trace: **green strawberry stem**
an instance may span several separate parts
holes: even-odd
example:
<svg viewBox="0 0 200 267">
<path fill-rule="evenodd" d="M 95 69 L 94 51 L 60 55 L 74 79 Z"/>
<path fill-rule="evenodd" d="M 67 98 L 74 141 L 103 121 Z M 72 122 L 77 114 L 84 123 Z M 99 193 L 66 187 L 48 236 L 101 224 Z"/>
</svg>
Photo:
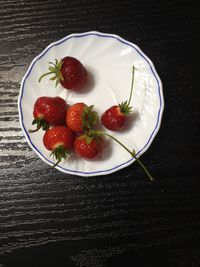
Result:
<svg viewBox="0 0 200 267">
<path fill-rule="evenodd" d="M 43 78 L 44 77 L 53 73 L 54 72 L 46 72 L 48 73 L 43 73 L 45 74 L 41 75 L 38 81 L 39 81 L 40 83 Z"/>
<path fill-rule="evenodd" d="M 37 125 L 36 129 L 31 129 L 27 132 L 32 133 L 37 132 L 38 130 L 42 128 L 43 130 L 47 130 L 49 129 L 49 125 L 45 120 L 43 117 L 37 117 L 39 118 L 35 118 L 32 123 L 32 125 L 36 124 Z"/>
<path fill-rule="evenodd" d="M 39 127 L 38 127 L 35 129 L 29 129 L 28 132 L 31 133 L 37 132 L 41 127 L 40 125 Z"/>
<path fill-rule="evenodd" d="M 49 66 L 48 70 L 50 71 L 46 73 L 44 73 L 44 74 L 40 76 L 39 81 L 40 83 L 41 81 L 45 76 L 53 74 L 54 76 L 49 80 L 55 80 L 56 82 L 56 87 L 60 81 L 64 81 L 64 79 L 61 72 L 61 68 L 63 63 L 61 59 L 58 63 L 58 61 L 59 60 L 55 59 L 55 65 L 53 62 L 49 62 L 50 65 L 54 65 L 53 66 Z"/>
<path fill-rule="evenodd" d="M 131 89 L 129 99 L 127 104 L 129 107 L 130 103 L 132 96 L 133 91 L 134 77 L 135 68 L 133 65 L 132 70 L 132 76 Z"/>
<path fill-rule="evenodd" d="M 123 102 L 120 105 L 119 103 L 120 111 L 125 115 L 127 115 L 131 113 L 132 111 L 132 106 L 130 106 L 130 100 L 131 102 L 133 92 L 134 78 L 135 67 L 133 65 L 132 70 L 132 76 L 131 87 L 129 99 L 127 102 L 127 100 Z"/>
<path fill-rule="evenodd" d="M 50 156 L 53 155 L 57 161 L 52 167 L 54 168 L 63 160 L 61 159 L 66 159 L 70 153 L 69 152 L 63 145 L 60 145 L 54 149 L 50 155 Z"/>
<path fill-rule="evenodd" d="M 83 130 L 87 132 L 87 131 L 92 130 L 95 125 L 98 121 L 99 117 L 98 119 L 98 114 L 97 112 L 93 110 L 94 105 L 90 105 L 92 106 L 86 106 L 83 111 L 81 115 L 82 122 L 82 126 Z"/>
<path fill-rule="evenodd" d="M 96 131 L 94 130 L 89 133 L 92 135 L 101 135 L 106 136 L 110 138 L 119 144 L 134 158 L 144 171 L 152 182 L 154 179 L 147 169 L 147 167 L 136 157 L 134 149 L 133 151 L 129 150 L 129 148 L 128 148 L 116 138 L 114 136 L 107 133 L 103 131 Z"/>
<path fill-rule="evenodd" d="M 55 164 L 52 165 L 52 168 L 55 168 L 61 161 L 62 160 L 58 160 Z"/>
</svg>

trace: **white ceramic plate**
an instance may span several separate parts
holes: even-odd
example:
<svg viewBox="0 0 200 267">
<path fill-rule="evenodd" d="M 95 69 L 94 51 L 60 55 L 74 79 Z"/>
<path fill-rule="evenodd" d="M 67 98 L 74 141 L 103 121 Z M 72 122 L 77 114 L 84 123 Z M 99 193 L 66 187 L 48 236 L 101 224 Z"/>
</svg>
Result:
<svg viewBox="0 0 200 267">
<path fill-rule="evenodd" d="M 114 134 L 118 139 L 131 149 L 135 149 L 138 157 L 146 151 L 152 142 L 159 129 L 164 105 L 162 89 L 162 85 L 157 73 L 152 63 L 149 59 L 135 44 L 131 43 L 116 35 L 93 31 L 79 34 L 72 34 L 58 41 L 51 44 L 39 55 L 33 60 L 28 70 L 22 80 L 18 104 L 21 127 L 30 146 L 46 164 L 52 165 L 54 161 L 49 152 L 43 145 L 42 140 L 44 132 L 41 130 L 36 133 L 29 134 L 28 131 L 32 126 L 33 115 L 32 115 L 34 103 L 39 96 L 59 96 L 65 99 L 70 104 L 77 102 L 83 102 L 89 105 L 95 104 L 95 109 L 101 115 L 106 109 L 115 104 L 121 103 L 129 98 L 132 70 L 132 65 L 136 67 L 134 82 L 134 89 L 131 104 L 134 108 L 133 118 L 125 130 Z M 109 174 L 132 164 L 134 160 L 123 148 L 113 141 L 109 141 L 101 158 L 94 161 L 88 161 L 72 156 L 58 165 L 57 169 L 63 172 L 83 176 L 93 176 Z M 87 89 L 79 92 L 71 91 L 64 89 L 60 84 L 55 88 L 53 83 L 47 76 L 38 84 L 38 78 L 48 70 L 48 62 L 63 58 L 66 55 L 79 59 L 89 72 L 90 82 Z"/>
</svg>

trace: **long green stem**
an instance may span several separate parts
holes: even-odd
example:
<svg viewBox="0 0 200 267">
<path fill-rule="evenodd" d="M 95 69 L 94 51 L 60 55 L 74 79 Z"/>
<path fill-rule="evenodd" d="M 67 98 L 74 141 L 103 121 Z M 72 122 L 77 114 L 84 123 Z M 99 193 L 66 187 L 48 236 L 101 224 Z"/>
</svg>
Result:
<svg viewBox="0 0 200 267">
<path fill-rule="evenodd" d="M 132 96 L 133 90 L 134 78 L 134 74 L 135 68 L 133 65 L 132 70 L 132 76 L 131 89 L 129 99 L 127 105 L 129 106 Z"/>
<path fill-rule="evenodd" d="M 122 143 L 112 135 L 109 134 L 103 131 L 97 131 L 93 130 L 92 129 L 91 134 L 102 135 L 106 136 L 110 138 L 119 144 L 134 158 L 144 171 L 147 175 L 152 182 L 154 179 L 147 169 L 145 165 L 135 156 L 135 152 L 130 150 Z"/>
<path fill-rule="evenodd" d="M 60 60 L 59 63 L 57 59 L 55 59 L 55 65 L 53 62 L 49 62 L 50 65 L 54 65 L 53 66 L 49 66 L 48 70 L 50 71 L 40 76 L 39 81 L 40 83 L 43 78 L 44 77 L 48 75 L 53 74 L 54 76 L 49 79 L 53 81 L 55 80 L 56 81 L 55 86 L 56 86 L 61 82 L 59 81 L 64 81 L 64 79 L 61 72 L 61 69 L 63 62 L 64 61 Z"/>
<path fill-rule="evenodd" d="M 147 169 L 145 165 L 135 156 L 133 156 L 137 162 L 145 172 L 151 181 L 155 180 L 154 179 Z"/>
<path fill-rule="evenodd" d="M 133 157 L 135 156 L 135 155 L 134 151 L 131 151 L 123 144 L 117 139 L 113 136 L 109 134 L 104 132 L 104 136 L 105 135 L 109 137 L 115 141 L 119 144 Z"/>
</svg>

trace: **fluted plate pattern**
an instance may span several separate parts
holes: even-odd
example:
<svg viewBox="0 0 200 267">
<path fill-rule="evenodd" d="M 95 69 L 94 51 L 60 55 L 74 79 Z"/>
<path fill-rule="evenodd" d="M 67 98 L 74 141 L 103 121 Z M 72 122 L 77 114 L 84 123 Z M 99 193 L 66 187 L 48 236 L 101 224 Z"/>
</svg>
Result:
<svg viewBox="0 0 200 267">
<path fill-rule="evenodd" d="M 46 164 L 52 165 L 54 161 L 50 155 L 49 151 L 45 149 L 42 140 L 44 132 L 40 131 L 33 134 L 28 134 L 28 129 L 32 128 L 33 113 L 33 105 L 37 98 L 41 96 L 59 96 L 63 98 L 70 104 L 77 102 L 83 102 L 89 105 L 95 105 L 95 110 L 101 115 L 106 109 L 115 104 L 120 103 L 129 97 L 132 71 L 132 65 L 136 67 L 134 82 L 134 89 L 131 104 L 134 108 L 134 113 L 130 116 L 129 121 L 124 130 L 114 134 L 118 139 L 131 149 L 135 149 L 138 157 L 146 151 L 152 142 L 160 126 L 164 104 L 161 81 L 150 59 L 143 53 L 139 47 L 131 43 L 116 35 L 93 31 L 84 33 L 72 34 L 62 39 L 51 44 L 39 55 L 33 60 L 22 80 L 18 104 L 21 127 L 30 146 Z M 61 162 L 56 168 L 63 172 L 83 176 L 93 176 L 109 174 L 132 164 L 134 160 L 125 150 L 116 143 L 107 139 L 105 149 L 102 155 L 98 160 L 92 161 L 87 161 L 72 155 L 66 160 Z M 77 92 L 64 89 L 60 84 L 55 88 L 53 83 L 46 77 L 40 84 L 37 79 L 48 70 L 48 62 L 63 58 L 66 55 L 75 57 L 81 61 L 88 71 L 89 75 L 89 81 L 88 85 L 84 90 Z"/>
</svg>

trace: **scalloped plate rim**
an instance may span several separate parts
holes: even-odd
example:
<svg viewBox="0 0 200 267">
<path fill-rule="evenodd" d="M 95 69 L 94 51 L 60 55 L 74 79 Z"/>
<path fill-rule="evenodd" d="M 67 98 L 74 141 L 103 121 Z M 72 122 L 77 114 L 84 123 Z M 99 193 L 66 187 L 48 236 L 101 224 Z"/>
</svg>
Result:
<svg viewBox="0 0 200 267">
<path fill-rule="evenodd" d="M 148 140 L 144 146 L 136 153 L 137 157 L 139 157 L 148 150 L 160 128 L 162 120 L 162 116 L 164 109 L 164 105 L 163 88 L 161 80 L 157 72 L 153 63 L 145 53 L 135 44 L 129 41 L 128 41 L 116 34 L 107 33 L 96 31 L 86 31 L 88 32 L 77 33 L 73 33 L 66 36 L 50 44 L 38 55 L 33 59 L 26 72 L 22 79 L 20 89 L 18 100 L 18 105 L 19 117 L 20 125 L 24 134 L 29 145 L 36 154 L 46 163 L 51 166 L 54 164 L 54 163 L 45 157 L 39 150 L 31 141 L 25 126 L 23 122 L 23 114 L 21 104 L 23 96 L 24 90 L 24 85 L 26 80 L 31 72 L 34 65 L 38 60 L 46 54 L 48 50 L 55 46 L 59 45 L 64 42 L 71 38 L 77 38 L 84 37 L 90 35 L 94 35 L 102 37 L 107 37 L 113 38 L 124 44 L 129 46 L 135 49 L 137 53 L 139 53 L 142 58 L 147 62 L 150 67 L 151 71 L 157 82 L 158 86 L 159 103 L 159 107 L 156 124 Z M 110 174 L 129 166 L 136 160 L 133 158 L 116 166 L 110 169 L 104 170 L 87 172 L 81 171 L 72 170 L 64 168 L 59 165 L 55 168 L 64 173 L 86 177 L 92 176 L 96 176 Z"/>
</svg>

